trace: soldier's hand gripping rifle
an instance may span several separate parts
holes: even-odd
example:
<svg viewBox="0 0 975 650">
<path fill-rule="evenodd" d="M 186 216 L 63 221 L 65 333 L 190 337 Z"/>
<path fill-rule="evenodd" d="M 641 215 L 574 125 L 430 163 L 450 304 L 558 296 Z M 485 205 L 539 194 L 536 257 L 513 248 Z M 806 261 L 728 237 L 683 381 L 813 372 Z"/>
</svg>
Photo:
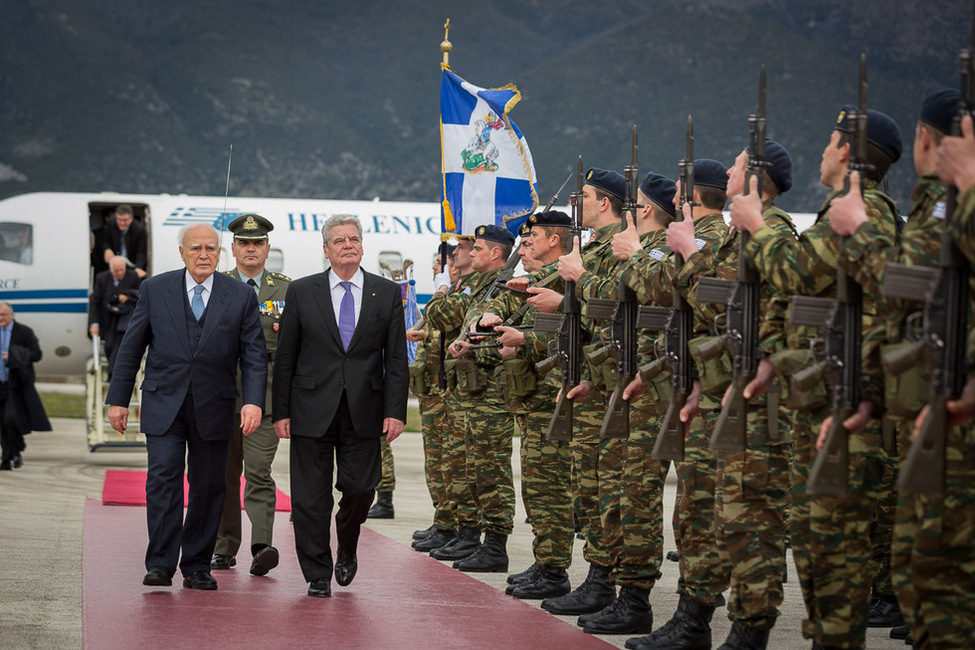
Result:
<svg viewBox="0 0 975 650">
<path fill-rule="evenodd" d="M 680 412 L 684 407 L 693 387 L 693 363 L 688 348 L 688 341 L 692 338 L 693 313 L 684 296 L 675 288 L 673 294 L 673 307 L 665 328 L 666 356 L 670 364 L 673 377 L 673 397 L 666 413 L 652 453 L 653 457 L 658 460 L 682 461 L 684 456 L 685 426 L 680 419 Z M 683 220 L 683 204 L 694 205 L 694 181 L 693 124 L 692 117 L 688 115 L 686 131 L 686 146 L 685 159 L 679 163 L 679 176 L 681 184 L 680 203 L 677 212 L 677 220 Z M 679 271 L 684 262 L 681 255 L 674 253 L 676 271 Z"/>
<path fill-rule="evenodd" d="M 825 368 L 832 376 L 834 384 L 832 398 L 832 421 L 826 439 L 814 462 L 806 483 L 807 493 L 814 495 L 844 496 L 847 492 L 848 458 L 848 432 L 843 423 L 857 411 L 861 397 L 862 289 L 842 268 L 837 268 L 835 300 L 798 296 L 793 297 L 791 322 L 798 325 L 825 326 Z M 867 76 L 866 57 L 862 54 L 859 69 L 859 90 L 858 107 L 854 115 L 847 116 L 852 128 L 852 145 L 845 184 L 848 191 L 851 171 L 860 171 L 861 184 L 870 167 L 866 161 L 867 133 Z"/>
<path fill-rule="evenodd" d="M 726 303 L 727 342 L 734 351 L 733 378 L 729 395 L 723 406 L 710 441 L 710 449 L 718 451 L 740 452 L 746 450 L 746 416 L 747 402 L 743 391 L 756 375 L 760 358 L 759 337 L 759 319 L 760 279 L 757 271 L 746 254 L 750 233 L 742 228 L 739 232 L 739 263 L 737 281 L 732 282 L 715 278 L 703 278 L 699 281 L 697 299 L 706 301 Z M 761 197 L 764 172 L 767 165 L 765 158 L 766 108 L 766 73 L 764 65 L 760 68 L 758 113 L 748 117 L 750 142 L 748 165 L 744 189 L 745 193 L 749 193 L 751 177 L 757 177 L 757 192 Z M 720 288 L 724 289 L 725 300 L 708 300 L 708 298 L 721 297 Z"/>
<path fill-rule="evenodd" d="M 625 389 L 637 374 L 637 342 L 636 319 L 638 306 L 635 293 L 621 278 L 619 283 L 618 300 L 600 299 L 587 300 L 587 319 L 611 321 L 611 347 L 616 356 L 617 364 L 617 382 L 607 406 L 600 432 L 601 438 L 624 438 L 629 436 L 629 400 L 623 398 Z M 622 210 L 621 229 L 627 228 L 627 213 L 633 214 L 635 224 L 638 204 L 637 190 L 639 186 L 638 171 L 638 132 L 634 124 L 631 141 L 631 164 L 625 167 L 624 173 L 627 185 L 627 194 Z"/>
<path fill-rule="evenodd" d="M 919 353 L 922 348 L 933 361 L 930 396 L 927 415 L 917 437 L 911 444 L 898 478 L 898 489 L 904 493 L 943 494 L 945 489 L 946 443 L 949 426 L 948 401 L 959 398 L 966 381 L 966 343 L 969 273 L 969 263 L 950 235 L 950 222 L 956 216 L 957 188 L 951 185 L 947 189 L 945 214 L 937 269 L 888 264 L 885 273 L 884 295 L 924 302 L 923 338 L 915 348 Z M 960 122 L 964 115 L 972 115 L 975 105 L 973 54 L 975 39 L 973 34 L 972 50 L 963 50 L 958 56 L 961 79 L 961 104 L 953 126 L 953 135 L 960 135 Z"/>
<path fill-rule="evenodd" d="M 546 433 L 546 440 L 571 441 L 573 429 L 573 400 L 568 397 L 569 391 L 581 382 L 581 306 L 575 294 L 575 281 L 567 280 L 564 284 L 563 314 L 559 315 L 555 314 L 537 314 L 534 326 L 536 332 L 550 333 L 557 332 L 557 350 L 556 357 L 562 368 L 562 388 L 550 424 Z M 582 157 L 578 156 L 576 173 L 577 187 L 571 198 L 572 224 L 568 231 L 567 253 L 571 252 L 577 237 L 581 237 L 583 201 L 583 176 Z M 544 374 L 545 366 L 551 364 L 551 359 L 537 363 L 538 371 Z"/>
</svg>

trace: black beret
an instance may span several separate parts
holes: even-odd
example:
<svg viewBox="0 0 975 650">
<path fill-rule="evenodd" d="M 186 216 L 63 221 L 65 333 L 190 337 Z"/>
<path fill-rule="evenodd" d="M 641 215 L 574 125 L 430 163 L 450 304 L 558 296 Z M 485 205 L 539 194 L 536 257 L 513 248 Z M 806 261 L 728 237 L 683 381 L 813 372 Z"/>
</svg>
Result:
<svg viewBox="0 0 975 650">
<path fill-rule="evenodd" d="M 476 228 L 475 233 L 476 238 L 494 242 L 506 245 L 514 245 L 514 235 L 504 227 L 493 225 L 483 225 Z"/>
<path fill-rule="evenodd" d="M 265 218 L 256 214 L 246 214 L 236 218 L 229 223 L 227 227 L 229 231 L 233 233 L 235 239 L 248 240 L 254 240 L 267 239 L 269 231 L 273 230 L 273 224 Z"/>
<path fill-rule="evenodd" d="M 529 235 L 531 230 L 531 225 L 527 219 L 519 227 L 519 231 L 518 233 L 519 237 L 525 237 Z"/>
<path fill-rule="evenodd" d="M 896 123 L 888 115 L 868 108 L 867 115 L 867 141 L 880 149 L 895 163 L 900 158 L 903 148 L 901 133 Z M 855 106 L 847 104 L 843 106 L 837 118 L 834 130 L 838 130 L 848 133 L 852 132 L 852 126 L 849 122 L 848 116 L 858 110 Z"/>
<path fill-rule="evenodd" d="M 446 254 L 448 257 L 452 256 L 454 252 L 456 249 L 456 245 L 447 244 L 446 247 Z"/>
<path fill-rule="evenodd" d="M 718 188 L 726 191 L 728 178 L 727 173 L 727 168 L 719 161 L 712 159 L 703 158 L 694 160 L 694 181 L 695 185 L 700 185 L 714 187 Z"/>
<path fill-rule="evenodd" d="M 590 168 L 586 174 L 586 183 L 595 187 L 622 200 L 626 198 L 626 181 L 622 174 L 613 170 L 604 170 L 596 168 Z"/>
<path fill-rule="evenodd" d="M 528 220 L 530 226 L 534 225 L 558 227 L 571 227 L 571 218 L 566 213 L 559 211 L 543 211 L 530 216 Z"/>
<path fill-rule="evenodd" d="M 928 94 L 923 103 L 921 109 L 919 119 L 946 135 L 951 133 L 953 121 L 958 112 L 960 100 L 960 92 L 955 89 L 939 89 Z"/>
<path fill-rule="evenodd" d="M 793 166 L 791 156 L 786 148 L 777 142 L 767 138 L 765 142 L 765 159 L 767 164 L 766 171 L 778 190 L 779 194 L 784 194 L 792 188 L 792 174 Z M 749 154 L 753 153 L 750 145 L 746 150 Z"/>
<path fill-rule="evenodd" d="M 640 190 L 651 200 L 671 216 L 676 216 L 676 209 L 673 203 L 673 199 L 676 193 L 676 182 L 665 176 L 651 171 L 645 177 L 640 185 Z"/>
</svg>

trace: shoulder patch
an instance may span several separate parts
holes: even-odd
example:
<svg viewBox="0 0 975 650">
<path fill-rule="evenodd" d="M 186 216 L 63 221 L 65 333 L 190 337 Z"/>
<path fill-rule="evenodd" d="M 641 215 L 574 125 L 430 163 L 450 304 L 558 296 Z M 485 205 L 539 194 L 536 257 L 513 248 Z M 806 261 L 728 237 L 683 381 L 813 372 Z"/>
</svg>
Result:
<svg viewBox="0 0 975 650">
<path fill-rule="evenodd" d="M 472 292 L 471 293 L 471 289 L 468 285 L 468 287 L 465 287 L 462 292 L 465 296 L 466 295 L 470 296 Z"/>
<path fill-rule="evenodd" d="M 665 258 L 666 254 L 662 249 L 656 248 L 658 249 L 653 249 L 648 252 L 648 255 L 656 260 L 661 261 Z"/>
<path fill-rule="evenodd" d="M 695 241 L 697 248 L 698 251 L 702 250 L 706 245 L 707 243 L 706 241 L 700 238 L 696 238 Z"/>
<path fill-rule="evenodd" d="M 944 220 L 946 213 L 946 202 L 942 200 L 937 202 L 933 208 L 932 215 L 934 218 Z"/>
</svg>

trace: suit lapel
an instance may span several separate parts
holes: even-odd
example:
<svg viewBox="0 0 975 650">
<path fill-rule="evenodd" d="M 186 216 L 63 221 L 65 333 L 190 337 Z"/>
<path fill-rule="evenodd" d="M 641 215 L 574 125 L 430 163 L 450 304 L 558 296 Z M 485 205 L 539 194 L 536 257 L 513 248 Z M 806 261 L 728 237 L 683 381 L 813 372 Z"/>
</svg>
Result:
<svg viewBox="0 0 975 650">
<path fill-rule="evenodd" d="M 314 293 L 314 298 L 317 305 L 322 314 L 323 319 L 329 332 L 340 349 L 342 349 L 341 338 L 335 318 L 331 295 L 329 276 L 330 271 L 326 271 L 316 278 L 316 290 Z"/>
<path fill-rule="evenodd" d="M 186 330 L 185 309 L 183 301 L 186 300 L 185 291 L 185 271 L 181 273 L 174 273 L 174 281 L 170 284 L 168 289 L 169 299 L 164 301 L 173 323 L 173 328 L 179 340 L 181 349 L 188 350 L 188 342 Z"/>
<path fill-rule="evenodd" d="M 375 276 L 363 271 L 364 277 L 363 284 L 362 299 L 360 307 L 360 313 L 353 336 L 349 345 L 349 351 L 355 346 L 360 338 L 361 332 L 365 329 L 364 324 L 370 322 L 376 312 L 377 304 L 377 293 L 378 283 Z"/>
<path fill-rule="evenodd" d="M 230 296 L 229 292 L 219 290 L 218 287 L 223 279 L 214 274 L 214 279 L 210 298 L 207 303 L 206 316 L 203 329 L 201 333 L 199 342 L 197 346 L 197 351 L 203 349 L 209 337 L 222 319 L 228 305 Z"/>
</svg>

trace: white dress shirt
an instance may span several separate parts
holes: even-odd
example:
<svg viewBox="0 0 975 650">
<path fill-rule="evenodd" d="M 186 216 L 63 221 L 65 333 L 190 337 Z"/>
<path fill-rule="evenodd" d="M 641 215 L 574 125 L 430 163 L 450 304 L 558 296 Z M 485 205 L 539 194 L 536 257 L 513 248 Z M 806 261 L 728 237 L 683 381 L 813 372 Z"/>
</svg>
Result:
<svg viewBox="0 0 975 650">
<path fill-rule="evenodd" d="M 342 300 L 346 292 L 345 288 L 341 285 L 342 279 L 335 273 L 330 270 L 329 275 L 330 290 L 335 322 L 337 326 L 340 320 L 340 310 Z M 349 281 L 352 283 L 351 290 L 354 300 L 354 306 L 355 322 L 357 326 L 361 308 L 363 291 L 364 273 L 360 267 Z"/>
<path fill-rule="evenodd" d="M 188 300 L 191 305 L 195 288 L 197 284 L 190 274 L 187 271 L 184 275 L 185 281 L 185 288 Z M 201 295 L 205 308 L 208 304 L 208 301 L 212 291 L 213 279 L 212 273 L 202 284 L 204 289 Z"/>
</svg>

